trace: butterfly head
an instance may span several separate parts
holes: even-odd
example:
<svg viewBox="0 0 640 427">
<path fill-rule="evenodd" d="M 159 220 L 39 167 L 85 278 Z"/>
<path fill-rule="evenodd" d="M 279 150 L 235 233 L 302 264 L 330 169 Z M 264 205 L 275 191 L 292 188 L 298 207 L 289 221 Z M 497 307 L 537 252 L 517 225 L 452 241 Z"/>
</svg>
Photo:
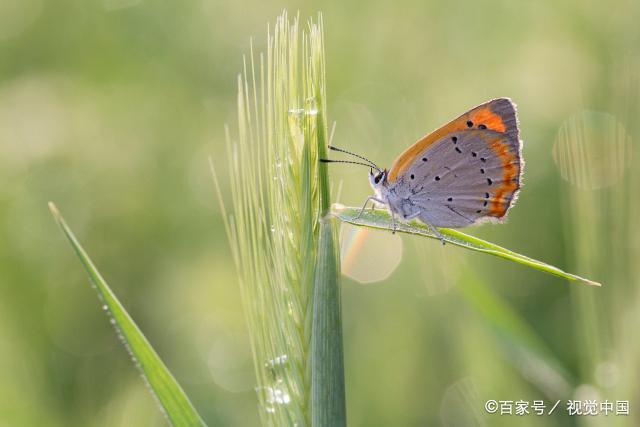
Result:
<svg viewBox="0 0 640 427">
<path fill-rule="evenodd" d="M 369 180 L 370 178 L 370 183 L 372 187 L 377 194 L 379 194 L 382 187 L 387 185 L 387 177 L 388 173 L 386 169 L 381 171 L 375 171 L 372 169 L 370 169 Z"/>
</svg>

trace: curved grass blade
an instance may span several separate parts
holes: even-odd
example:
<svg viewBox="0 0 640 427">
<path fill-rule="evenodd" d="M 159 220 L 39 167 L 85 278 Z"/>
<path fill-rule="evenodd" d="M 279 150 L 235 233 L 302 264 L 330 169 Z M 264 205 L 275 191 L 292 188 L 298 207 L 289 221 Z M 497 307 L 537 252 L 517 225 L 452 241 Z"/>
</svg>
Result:
<svg viewBox="0 0 640 427">
<path fill-rule="evenodd" d="M 549 264 L 525 256 L 483 240 L 452 229 L 438 228 L 444 239 L 448 243 L 468 249 L 496 256 L 573 281 L 595 286 L 601 286 L 600 283 L 569 273 Z M 332 208 L 332 213 L 341 220 L 354 225 L 382 229 L 391 230 L 391 216 L 387 210 L 381 209 L 367 210 L 357 219 L 361 209 L 334 204 Z M 398 222 L 397 227 L 398 232 L 413 234 L 440 240 L 427 226 L 416 220 L 412 220 L 407 223 Z"/>
<path fill-rule="evenodd" d="M 163 411 L 173 426 L 188 427 L 206 425 L 199 415 L 178 383 L 107 284 L 64 220 L 62 216 L 54 204 L 50 202 L 49 207 L 55 219 L 69 241 L 88 274 L 91 282 L 111 317 L 111 321 L 127 349 L 134 359 L 137 366 L 141 371 L 152 393 L 159 403 Z"/>
<path fill-rule="evenodd" d="M 567 396 L 577 385 L 575 379 L 549 347 L 544 340 L 518 311 L 499 295 L 492 290 L 476 276 L 465 270 L 462 278 L 457 283 L 458 292 L 478 314 L 479 318 L 483 320 L 482 324 L 491 332 L 496 343 L 501 346 L 505 355 L 515 369 L 521 372 L 522 377 L 535 386 L 551 399 L 557 396 Z"/>
</svg>

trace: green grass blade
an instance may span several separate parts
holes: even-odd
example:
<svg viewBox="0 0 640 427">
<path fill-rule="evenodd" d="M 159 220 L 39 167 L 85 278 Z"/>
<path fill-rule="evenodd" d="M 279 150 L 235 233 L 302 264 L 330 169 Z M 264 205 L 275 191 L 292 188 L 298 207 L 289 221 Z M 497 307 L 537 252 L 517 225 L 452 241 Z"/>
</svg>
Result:
<svg viewBox="0 0 640 427">
<path fill-rule="evenodd" d="M 497 343 L 502 347 L 506 356 L 511 362 L 513 367 L 521 372 L 524 378 L 537 387 L 549 397 L 568 395 L 576 385 L 575 380 L 557 357 L 547 345 L 544 340 L 517 310 L 499 295 L 495 293 L 474 274 L 464 274 L 463 278 L 457 282 L 457 289 L 459 293 L 478 314 L 483 321 L 482 324 L 488 327 Z"/>
<path fill-rule="evenodd" d="M 334 426 L 338 427 L 346 425 L 346 416 L 343 351 L 341 314 L 340 279 L 340 268 L 339 257 L 336 245 L 337 239 L 335 219 L 331 218 L 326 218 L 321 221 L 318 259 L 314 287 L 313 322 L 311 361 L 312 388 L 311 392 L 312 426 Z"/>
<path fill-rule="evenodd" d="M 318 188 L 320 195 L 320 226 L 317 255 L 317 261 L 313 286 L 313 305 L 311 348 L 311 426 L 333 426 L 338 427 L 346 425 L 346 413 L 341 306 L 341 293 L 340 280 L 341 274 L 336 222 L 334 218 L 325 216 L 330 210 L 330 192 L 327 163 L 320 163 L 318 169 Z M 321 15 L 316 26 L 310 24 L 310 55 L 311 59 L 310 80 L 317 110 L 315 136 L 318 158 L 326 158 L 327 143 L 325 76 L 324 52 Z"/>
<path fill-rule="evenodd" d="M 461 247 L 499 257 L 573 281 L 595 286 L 601 286 L 600 283 L 569 273 L 549 264 L 525 256 L 480 239 L 452 229 L 440 228 L 439 231 L 446 242 Z M 345 207 L 337 204 L 332 207 L 333 214 L 343 221 L 354 225 L 382 229 L 391 230 L 391 216 L 387 210 L 378 209 L 365 211 L 360 217 L 356 219 L 360 212 L 360 208 Z M 439 240 L 439 237 L 433 234 L 429 227 L 417 221 L 413 220 L 405 224 L 398 222 L 397 231 L 399 232 L 423 236 Z"/>
<path fill-rule="evenodd" d="M 88 274 L 91 282 L 111 317 L 111 322 L 115 327 L 125 346 L 135 360 L 135 363 L 141 371 L 151 390 L 166 415 L 173 426 L 205 426 L 205 424 L 178 383 L 107 284 L 64 220 L 62 216 L 54 204 L 50 202 L 49 207 L 55 219 L 69 241 Z"/>
</svg>

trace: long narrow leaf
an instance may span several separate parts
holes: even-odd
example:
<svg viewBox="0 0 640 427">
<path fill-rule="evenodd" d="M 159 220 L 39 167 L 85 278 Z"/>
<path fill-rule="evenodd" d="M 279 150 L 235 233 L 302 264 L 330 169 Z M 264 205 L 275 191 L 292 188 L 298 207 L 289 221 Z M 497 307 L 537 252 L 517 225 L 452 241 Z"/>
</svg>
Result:
<svg viewBox="0 0 640 427">
<path fill-rule="evenodd" d="M 330 211 L 330 190 L 327 163 L 320 163 L 318 170 L 318 187 L 320 195 L 320 214 L 323 218 L 320 222 L 316 269 L 313 287 L 313 318 L 311 350 L 311 426 L 346 426 L 346 411 L 341 304 L 340 263 L 337 235 L 337 221 L 331 217 L 323 217 Z M 320 15 L 318 26 L 311 27 L 310 42 L 311 64 L 310 73 L 313 78 L 309 81 L 313 86 L 317 110 L 317 124 L 315 128 L 318 158 L 326 158 L 327 135 L 324 50 L 322 28 L 322 19 Z"/>
<path fill-rule="evenodd" d="M 525 256 L 480 239 L 455 230 L 444 228 L 438 228 L 445 242 L 471 250 L 485 253 L 499 257 L 573 281 L 595 286 L 601 286 L 600 283 L 569 273 L 549 264 Z M 334 204 L 331 212 L 341 220 L 359 226 L 365 226 L 373 228 L 392 230 L 391 217 L 388 211 L 380 209 L 366 210 L 358 219 L 361 209 Z M 396 231 L 411 234 L 427 237 L 440 240 L 440 238 L 431 231 L 429 227 L 415 220 L 414 220 L 407 223 L 398 222 Z"/>
<path fill-rule="evenodd" d="M 344 374 L 342 325 L 341 314 L 340 261 L 336 246 L 335 218 L 326 218 L 321 221 L 317 268 L 314 286 L 312 349 L 311 356 L 312 389 L 311 398 L 312 426 L 333 426 L 338 427 L 346 425 L 346 412 Z"/>
<path fill-rule="evenodd" d="M 112 323 L 126 348 L 131 354 L 164 412 L 173 426 L 205 426 L 205 424 L 178 383 L 107 284 L 64 220 L 61 214 L 53 203 L 49 203 L 49 207 L 55 219 L 69 241 L 88 274 L 92 284 L 111 317 Z"/>
</svg>

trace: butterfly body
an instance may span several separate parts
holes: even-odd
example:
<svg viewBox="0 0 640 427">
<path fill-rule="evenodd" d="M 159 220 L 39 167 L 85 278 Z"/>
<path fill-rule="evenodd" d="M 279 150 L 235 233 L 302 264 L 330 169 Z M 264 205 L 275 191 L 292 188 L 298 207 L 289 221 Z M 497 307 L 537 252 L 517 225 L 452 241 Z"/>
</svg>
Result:
<svg viewBox="0 0 640 427">
<path fill-rule="evenodd" d="M 476 107 L 439 129 L 423 137 L 398 157 L 389 170 L 382 170 L 377 173 L 370 172 L 370 181 L 375 193 L 370 199 L 388 206 L 395 221 L 395 214 L 405 220 L 416 218 L 433 227 L 461 228 L 488 220 L 499 220 L 504 218 L 516 199 L 521 185 L 523 162 L 515 106 L 508 98 L 498 98 Z"/>
</svg>

